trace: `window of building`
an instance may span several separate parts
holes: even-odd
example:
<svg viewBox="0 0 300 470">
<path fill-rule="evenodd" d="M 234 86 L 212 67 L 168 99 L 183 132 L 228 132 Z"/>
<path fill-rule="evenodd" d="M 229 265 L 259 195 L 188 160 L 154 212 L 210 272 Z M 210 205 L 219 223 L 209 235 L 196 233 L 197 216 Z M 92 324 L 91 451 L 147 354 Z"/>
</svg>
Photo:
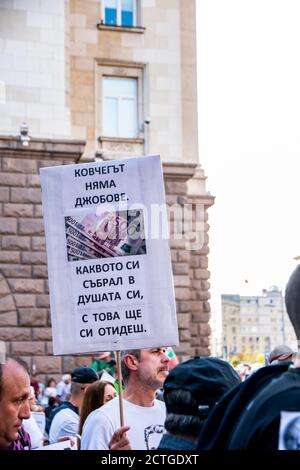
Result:
<svg viewBox="0 0 300 470">
<path fill-rule="evenodd" d="M 145 64 L 134 63 L 122 61 L 103 60 L 99 60 L 97 73 L 98 75 L 98 84 L 96 94 L 97 105 L 96 110 L 96 133 L 99 144 L 99 150 L 96 151 L 105 159 L 118 158 L 124 155 L 139 155 L 146 152 L 148 140 L 148 130 L 145 124 L 145 114 L 148 108 L 148 103 L 145 99 L 145 82 L 144 78 L 145 68 Z"/>
<path fill-rule="evenodd" d="M 132 27 L 137 26 L 137 14 L 138 0 L 102 0 L 102 16 L 104 24 L 109 25 L 115 26 Z"/>
<path fill-rule="evenodd" d="M 103 79 L 103 134 L 108 137 L 129 138 L 134 138 L 138 136 L 138 124 L 137 101 L 137 80 L 133 78 L 105 77 Z"/>
</svg>

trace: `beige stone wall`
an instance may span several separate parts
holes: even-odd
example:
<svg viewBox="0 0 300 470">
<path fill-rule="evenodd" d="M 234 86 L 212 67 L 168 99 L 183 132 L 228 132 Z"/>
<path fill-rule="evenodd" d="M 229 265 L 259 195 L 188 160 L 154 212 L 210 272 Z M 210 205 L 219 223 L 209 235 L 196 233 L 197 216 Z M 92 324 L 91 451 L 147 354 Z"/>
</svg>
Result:
<svg viewBox="0 0 300 470">
<path fill-rule="evenodd" d="M 208 356 L 210 353 L 209 344 L 210 328 L 208 324 L 210 313 L 210 306 L 209 302 L 210 296 L 209 290 L 210 286 L 209 282 L 210 274 L 208 270 L 208 232 L 209 228 L 208 221 L 208 209 L 213 203 L 213 198 L 209 196 L 204 197 L 203 194 L 191 195 L 188 190 L 190 181 L 195 174 L 196 168 L 193 164 L 178 165 L 174 164 L 165 164 L 164 168 L 166 195 L 166 200 L 169 208 L 176 204 L 189 206 L 195 219 L 197 209 L 197 218 L 201 218 L 200 229 L 200 243 L 190 244 L 185 236 L 179 240 L 174 237 L 174 218 L 170 217 L 171 249 L 174 281 L 180 344 L 175 350 L 183 360 L 195 355 Z M 196 229 L 193 223 L 192 232 Z"/>
<path fill-rule="evenodd" d="M 3 101 L 0 105 L 0 134 L 14 135 L 19 133 L 20 126 L 25 120 L 29 127 L 29 132 L 33 137 L 62 138 L 71 137 L 70 116 L 66 101 L 66 73 L 67 69 L 65 49 L 65 6 L 63 0 L 55 0 L 40 2 L 33 0 L 19 2 L 8 1 L 0 2 L 0 48 L 1 52 L 0 71 L 0 79 L 3 83 L 4 95 Z"/>
<path fill-rule="evenodd" d="M 6 342 L 7 353 L 23 357 L 28 363 L 31 369 L 34 364 L 39 374 L 59 374 L 67 366 L 61 358 L 52 356 L 52 339 L 49 304 L 48 287 L 44 232 L 44 226 L 42 216 L 41 193 L 38 172 L 41 167 L 74 162 L 79 159 L 84 147 L 84 142 L 78 142 L 32 141 L 29 150 L 24 149 L 16 138 L 0 138 L 0 240 L 1 244 L 0 259 L 0 339 Z"/>
</svg>

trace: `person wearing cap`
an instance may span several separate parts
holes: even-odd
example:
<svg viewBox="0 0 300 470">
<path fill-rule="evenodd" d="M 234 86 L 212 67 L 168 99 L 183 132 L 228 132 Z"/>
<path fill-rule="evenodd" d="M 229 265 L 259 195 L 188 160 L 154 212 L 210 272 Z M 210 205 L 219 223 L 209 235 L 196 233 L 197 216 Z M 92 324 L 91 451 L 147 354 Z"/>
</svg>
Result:
<svg viewBox="0 0 300 470">
<path fill-rule="evenodd" d="M 49 438 L 51 444 L 57 442 L 61 437 L 68 436 L 76 436 L 78 432 L 80 411 L 85 391 L 89 384 L 95 383 L 98 379 L 98 375 L 91 367 L 81 366 L 74 369 L 71 375 L 71 395 L 69 400 L 61 403 L 53 412 L 50 418 L 50 425 Z"/>
<path fill-rule="evenodd" d="M 235 386 L 241 382 L 239 376 L 228 362 L 212 357 L 196 357 L 174 367 L 170 372 L 164 383 L 164 396 L 167 412 L 167 416 L 165 422 L 165 428 L 167 433 L 162 436 L 158 449 L 182 450 L 195 450 L 198 436 L 211 410 L 223 395 Z"/>
<path fill-rule="evenodd" d="M 281 345 L 276 347 L 271 351 L 271 352 L 269 356 L 269 364 L 277 364 L 281 362 L 293 362 L 293 358 L 295 354 L 295 350 L 294 352 L 288 345 Z"/>
<path fill-rule="evenodd" d="M 123 380 L 125 385 L 123 405 L 124 411 L 124 423 L 130 428 L 127 433 L 132 450 L 147 450 L 156 449 L 164 431 L 165 411 L 165 404 L 161 401 L 155 399 L 156 390 L 161 387 L 168 374 L 169 369 L 168 365 L 169 359 L 166 352 L 166 348 L 159 347 L 147 349 L 123 351 L 121 355 L 121 363 Z M 120 424 L 119 407 L 119 398 L 116 397 L 97 410 L 93 411 L 87 418 L 83 428 L 81 443 L 81 450 L 106 450 L 110 448 L 109 443 Z"/>
</svg>

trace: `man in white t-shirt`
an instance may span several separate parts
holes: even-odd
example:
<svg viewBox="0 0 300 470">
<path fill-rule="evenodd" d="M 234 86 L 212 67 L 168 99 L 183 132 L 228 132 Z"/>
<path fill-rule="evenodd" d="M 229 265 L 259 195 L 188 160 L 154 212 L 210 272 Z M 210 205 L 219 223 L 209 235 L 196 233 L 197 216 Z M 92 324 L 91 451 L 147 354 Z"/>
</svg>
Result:
<svg viewBox="0 0 300 470">
<path fill-rule="evenodd" d="M 53 412 L 50 418 L 51 422 L 49 434 L 50 444 L 57 442 L 61 437 L 68 436 L 76 436 L 78 432 L 79 422 L 79 415 L 85 391 L 88 385 L 98 380 L 98 375 L 93 369 L 85 366 L 81 366 L 73 370 L 71 377 L 71 396 L 69 400 L 61 403 Z"/>
<path fill-rule="evenodd" d="M 132 450 L 147 450 L 156 449 L 164 431 L 164 424 L 166 413 L 164 403 L 155 399 L 155 391 L 161 387 L 169 371 L 168 363 L 169 359 L 166 353 L 166 348 L 151 348 L 140 350 L 129 350 L 122 352 L 122 359 L 121 363 L 123 379 L 125 386 L 123 406 L 125 426 L 129 426 L 128 437 Z M 120 427 L 119 406 L 119 399 L 118 397 L 93 412 L 88 416 L 83 429 L 81 444 L 81 450 L 108 450 L 110 441 L 115 431 Z"/>
</svg>

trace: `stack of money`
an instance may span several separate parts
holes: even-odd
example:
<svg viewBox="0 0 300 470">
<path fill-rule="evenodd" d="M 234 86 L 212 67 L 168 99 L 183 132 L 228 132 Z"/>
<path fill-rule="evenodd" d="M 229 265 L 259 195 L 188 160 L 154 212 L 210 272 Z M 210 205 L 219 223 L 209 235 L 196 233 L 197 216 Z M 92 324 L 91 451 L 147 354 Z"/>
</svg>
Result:
<svg viewBox="0 0 300 470">
<path fill-rule="evenodd" d="M 121 212 L 105 212 L 99 216 L 94 214 L 90 214 L 81 219 L 69 216 L 65 218 L 67 252 L 69 261 L 73 261 L 89 259 L 103 258 L 146 253 L 146 248 L 143 228 L 138 217 L 129 217 L 126 210 Z"/>
<path fill-rule="evenodd" d="M 127 255 L 146 254 L 146 246 L 144 236 L 144 227 L 140 218 L 141 217 L 137 217 L 131 221 L 128 226 L 127 231 L 127 235 L 126 239 L 121 241 L 116 247 L 116 251 L 121 255 Z M 140 249 L 142 251 L 139 253 Z M 140 248 L 143 246 L 143 249 Z"/>
</svg>

